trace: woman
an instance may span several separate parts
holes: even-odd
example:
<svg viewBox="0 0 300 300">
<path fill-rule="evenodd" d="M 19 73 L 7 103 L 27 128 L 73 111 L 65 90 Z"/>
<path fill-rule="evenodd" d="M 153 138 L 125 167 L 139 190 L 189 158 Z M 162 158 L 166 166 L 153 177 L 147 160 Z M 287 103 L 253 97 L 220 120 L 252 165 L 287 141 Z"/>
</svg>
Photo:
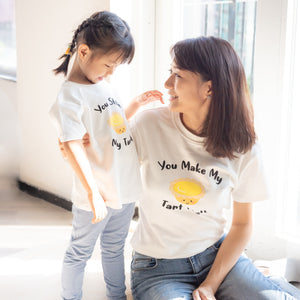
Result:
<svg viewBox="0 0 300 300">
<path fill-rule="evenodd" d="M 268 194 L 260 154 L 253 123 L 253 114 L 243 67 L 237 55 L 228 42 L 214 37 L 202 37 L 177 42 L 171 52 L 173 60 L 169 77 L 165 84 L 170 97 L 170 105 L 166 107 L 145 111 L 139 114 L 132 122 L 133 134 L 142 168 L 142 176 L 144 195 L 140 203 L 140 219 L 132 240 L 134 251 L 131 276 L 133 296 L 135 300 L 202 299 L 258 300 L 263 299 L 300 299 L 300 292 L 284 281 L 275 281 L 262 275 L 242 253 L 250 237 L 252 229 L 252 202 L 268 199 Z M 230 229 L 225 236 L 226 221 L 223 210 L 231 208 L 233 215 Z"/>
</svg>

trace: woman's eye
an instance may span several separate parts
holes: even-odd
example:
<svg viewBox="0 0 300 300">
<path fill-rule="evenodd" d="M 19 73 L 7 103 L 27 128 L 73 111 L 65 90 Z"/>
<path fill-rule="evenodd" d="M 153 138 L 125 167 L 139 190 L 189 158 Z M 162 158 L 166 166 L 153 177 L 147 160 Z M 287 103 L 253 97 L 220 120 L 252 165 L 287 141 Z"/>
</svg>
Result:
<svg viewBox="0 0 300 300">
<path fill-rule="evenodd" d="M 110 66 L 106 64 L 104 65 L 108 68 L 110 68 Z"/>
<path fill-rule="evenodd" d="M 179 78 L 182 77 L 178 74 L 173 72 L 172 69 L 169 69 L 170 75 L 174 74 L 176 78 L 177 77 Z"/>
</svg>

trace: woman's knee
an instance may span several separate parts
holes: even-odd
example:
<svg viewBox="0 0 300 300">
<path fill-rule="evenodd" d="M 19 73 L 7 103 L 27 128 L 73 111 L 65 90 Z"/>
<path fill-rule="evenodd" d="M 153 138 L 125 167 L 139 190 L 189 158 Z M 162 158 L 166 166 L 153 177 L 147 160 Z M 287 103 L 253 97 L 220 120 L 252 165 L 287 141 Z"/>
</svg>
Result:
<svg viewBox="0 0 300 300">
<path fill-rule="evenodd" d="M 262 274 L 252 263 L 249 259 L 245 257 L 241 257 L 236 264 L 232 269 L 227 275 L 217 291 L 216 296 L 217 299 L 232 300 L 250 300 L 254 299 L 259 300 L 271 300 L 275 299 L 290 300 L 294 299 L 271 280 Z"/>
</svg>

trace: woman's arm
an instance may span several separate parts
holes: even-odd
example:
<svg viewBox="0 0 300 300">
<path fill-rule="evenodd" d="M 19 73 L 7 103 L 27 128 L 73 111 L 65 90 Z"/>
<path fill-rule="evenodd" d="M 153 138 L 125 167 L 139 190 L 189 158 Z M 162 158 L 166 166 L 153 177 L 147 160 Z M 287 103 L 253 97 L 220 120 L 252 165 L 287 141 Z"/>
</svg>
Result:
<svg viewBox="0 0 300 300">
<path fill-rule="evenodd" d="M 150 90 L 152 91 L 148 91 L 134 98 L 130 103 L 125 110 L 125 114 L 128 121 L 134 114 L 135 114 L 140 107 L 149 103 L 155 101 L 159 100 L 163 105 L 164 103 L 162 97 L 162 93 L 156 90 Z"/>
<path fill-rule="evenodd" d="M 63 153 L 68 160 L 71 166 L 80 180 L 88 194 L 88 199 L 92 209 L 94 216 L 92 223 L 96 223 L 104 219 L 107 213 L 106 205 L 99 191 L 88 159 L 83 145 L 81 140 L 74 140 L 72 141 L 64 142 L 60 144 L 60 149 L 64 148 L 63 149 Z"/>
<path fill-rule="evenodd" d="M 193 300 L 215 300 L 214 296 L 218 288 L 228 273 L 236 263 L 248 242 L 252 231 L 252 203 L 242 203 L 234 202 L 233 207 L 233 215 L 232 224 L 230 229 L 220 248 L 210 271 L 203 283 L 193 293 Z"/>
</svg>

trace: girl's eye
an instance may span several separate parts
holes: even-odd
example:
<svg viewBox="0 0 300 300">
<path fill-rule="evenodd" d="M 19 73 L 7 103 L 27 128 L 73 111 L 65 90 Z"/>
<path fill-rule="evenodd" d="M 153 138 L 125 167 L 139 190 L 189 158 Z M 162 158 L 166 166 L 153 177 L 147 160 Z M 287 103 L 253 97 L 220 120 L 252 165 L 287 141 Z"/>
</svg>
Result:
<svg viewBox="0 0 300 300">
<path fill-rule="evenodd" d="M 104 65 L 108 68 L 110 68 L 110 66 L 106 64 Z"/>
</svg>

